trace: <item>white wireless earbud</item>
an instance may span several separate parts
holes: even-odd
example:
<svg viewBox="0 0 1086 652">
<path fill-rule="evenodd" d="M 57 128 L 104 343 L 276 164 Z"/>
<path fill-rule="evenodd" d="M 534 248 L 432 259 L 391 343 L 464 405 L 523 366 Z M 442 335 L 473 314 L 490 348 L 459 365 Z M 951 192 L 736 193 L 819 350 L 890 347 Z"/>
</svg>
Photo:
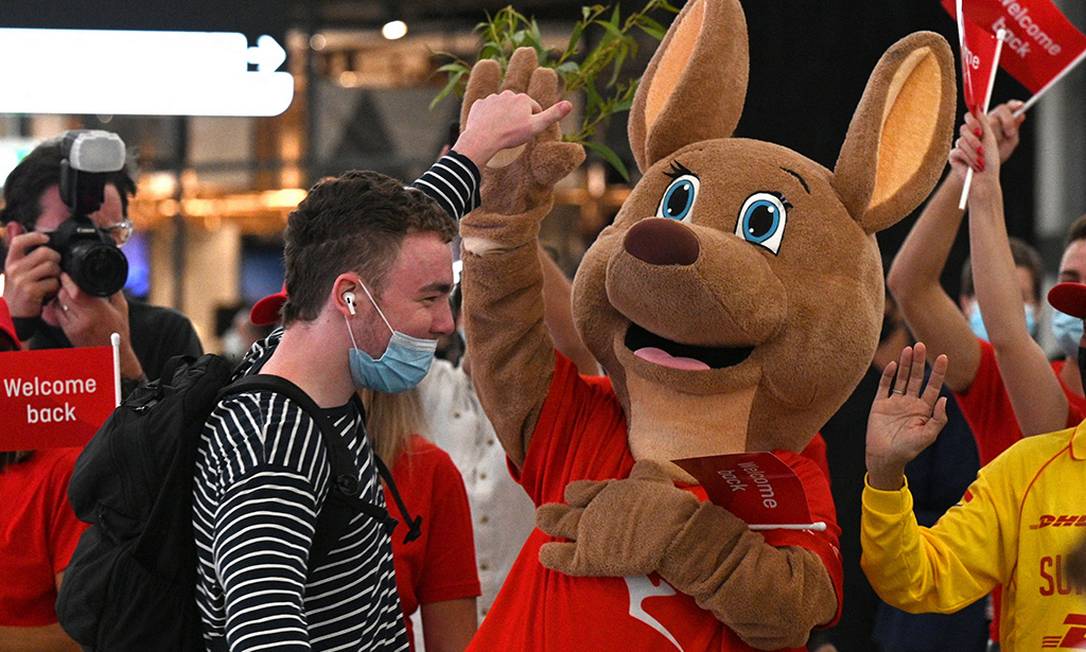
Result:
<svg viewBox="0 0 1086 652">
<path fill-rule="evenodd" d="M 347 305 L 349 313 L 353 316 L 357 314 L 355 303 L 355 296 L 353 292 L 348 291 L 343 294 L 343 299 Z"/>
</svg>

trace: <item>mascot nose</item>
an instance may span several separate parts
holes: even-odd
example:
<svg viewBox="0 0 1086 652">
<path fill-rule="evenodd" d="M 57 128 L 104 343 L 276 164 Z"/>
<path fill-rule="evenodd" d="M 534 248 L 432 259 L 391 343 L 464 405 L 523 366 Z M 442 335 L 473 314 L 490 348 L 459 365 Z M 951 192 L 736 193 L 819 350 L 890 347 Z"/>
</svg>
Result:
<svg viewBox="0 0 1086 652">
<path fill-rule="evenodd" d="M 680 222 L 665 218 L 650 218 L 642 220 L 633 226 L 627 233 L 624 240 L 624 248 L 631 256 L 653 265 L 691 265 L 698 259 L 700 249 L 698 239 L 690 228 Z"/>
</svg>

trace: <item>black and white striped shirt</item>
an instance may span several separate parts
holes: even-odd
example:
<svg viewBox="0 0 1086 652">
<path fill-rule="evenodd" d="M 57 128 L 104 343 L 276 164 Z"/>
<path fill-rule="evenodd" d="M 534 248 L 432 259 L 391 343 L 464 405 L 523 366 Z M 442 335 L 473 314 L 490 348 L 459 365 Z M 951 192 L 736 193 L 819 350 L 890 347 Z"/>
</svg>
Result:
<svg viewBox="0 0 1086 652">
<path fill-rule="evenodd" d="M 478 169 L 470 159 L 454 151 L 451 151 L 440 159 L 421 177 L 411 184 L 437 201 L 456 221 L 479 205 L 479 184 L 480 174 Z"/>
<path fill-rule="evenodd" d="M 258 391 L 231 396 L 219 403 L 206 423 L 197 452 L 193 499 L 193 519 L 198 561 L 197 596 L 207 646 L 211 650 L 408 650 L 408 641 L 398 599 L 390 539 L 379 521 L 362 514 L 356 515 L 324 561 L 310 569 L 309 558 L 319 511 L 330 490 L 330 462 L 317 423 L 294 402 L 273 392 Z M 478 204 L 478 171 L 469 160 L 453 152 L 440 160 L 413 185 L 435 199 L 457 219 Z M 363 501 L 384 507 L 384 497 L 361 416 L 352 403 L 329 412 L 335 428 L 354 455 Z M 252 346 L 237 373 L 242 376 L 282 338 L 282 329 Z"/>
</svg>

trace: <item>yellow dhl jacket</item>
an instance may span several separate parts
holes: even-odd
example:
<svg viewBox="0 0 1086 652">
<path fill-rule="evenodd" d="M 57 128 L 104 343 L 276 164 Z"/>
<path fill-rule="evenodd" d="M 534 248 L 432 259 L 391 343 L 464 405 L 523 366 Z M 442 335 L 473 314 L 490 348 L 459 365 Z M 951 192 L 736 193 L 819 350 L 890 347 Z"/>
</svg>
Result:
<svg viewBox="0 0 1086 652">
<path fill-rule="evenodd" d="M 868 485 L 864 488 L 861 537 L 863 569 L 878 595 L 889 604 L 910 612 L 953 612 L 988 594 L 996 585 L 1003 584 L 1000 638 L 1004 652 L 1036 651 L 1046 649 L 1086 649 L 1086 593 L 1072 587 L 1065 572 L 1065 557 L 1086 534 L 1086 422 L 1073 429 L 1026 438 L 1011 447 L 982 469 L 961 500 L 931 528 L 919 527 L 913 514 L 913 503 L 907 485 L 898 491 L 879 491 Z"/>
</svg>

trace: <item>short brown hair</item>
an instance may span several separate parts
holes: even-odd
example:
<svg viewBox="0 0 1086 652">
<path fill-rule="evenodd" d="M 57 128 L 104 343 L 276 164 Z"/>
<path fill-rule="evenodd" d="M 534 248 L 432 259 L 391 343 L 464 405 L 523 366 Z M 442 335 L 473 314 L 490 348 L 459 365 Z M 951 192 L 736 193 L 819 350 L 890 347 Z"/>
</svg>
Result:
<svg viewBox="0 0 1086 652">
<path fill-rule="evenodd" d="M 318 182 L 289 217 L 285 237 L 285 281 L 288 298 L 282 310 L 284 323 L 289 324 L 295 320 L 312 321 L 319 315 L 331 286 L 337 276 L 346 271 L 357 271 L 376 294 L 384 284 L 385 275 L 398 254 L 404 236 L 411 232 L 437 232 L 448 242 L 456 235 L 456 223 L 435 201 L 417 189 L 405 187 L 401 181 L 376 172 L 355 170 Z"/>
<path fill-rule="evenodd" d="M 1076 219 L 1068 228 L 1064 244 L 1064 250 L 1071 244 L 1076 241 L 1086 239 L 1086 213 Z"/>
<path fill-rule="evenodd" d="M 1024 241 L 1017 238 L 1011 237 L 1009 242 L 1013 260 L 1015 266 L 1029 269 L 1033 282 L 1033 299 L 1039 302 L 1041 297 L 1041 290 L 1043 275 L 1043 266 L 1041 257 L 1036 249 Z M 962 296 L 975 296 L 975 289 L 971 267 L 971 259 L 967 258 L 962 267 L 960 292 Z"/>
</svg>

